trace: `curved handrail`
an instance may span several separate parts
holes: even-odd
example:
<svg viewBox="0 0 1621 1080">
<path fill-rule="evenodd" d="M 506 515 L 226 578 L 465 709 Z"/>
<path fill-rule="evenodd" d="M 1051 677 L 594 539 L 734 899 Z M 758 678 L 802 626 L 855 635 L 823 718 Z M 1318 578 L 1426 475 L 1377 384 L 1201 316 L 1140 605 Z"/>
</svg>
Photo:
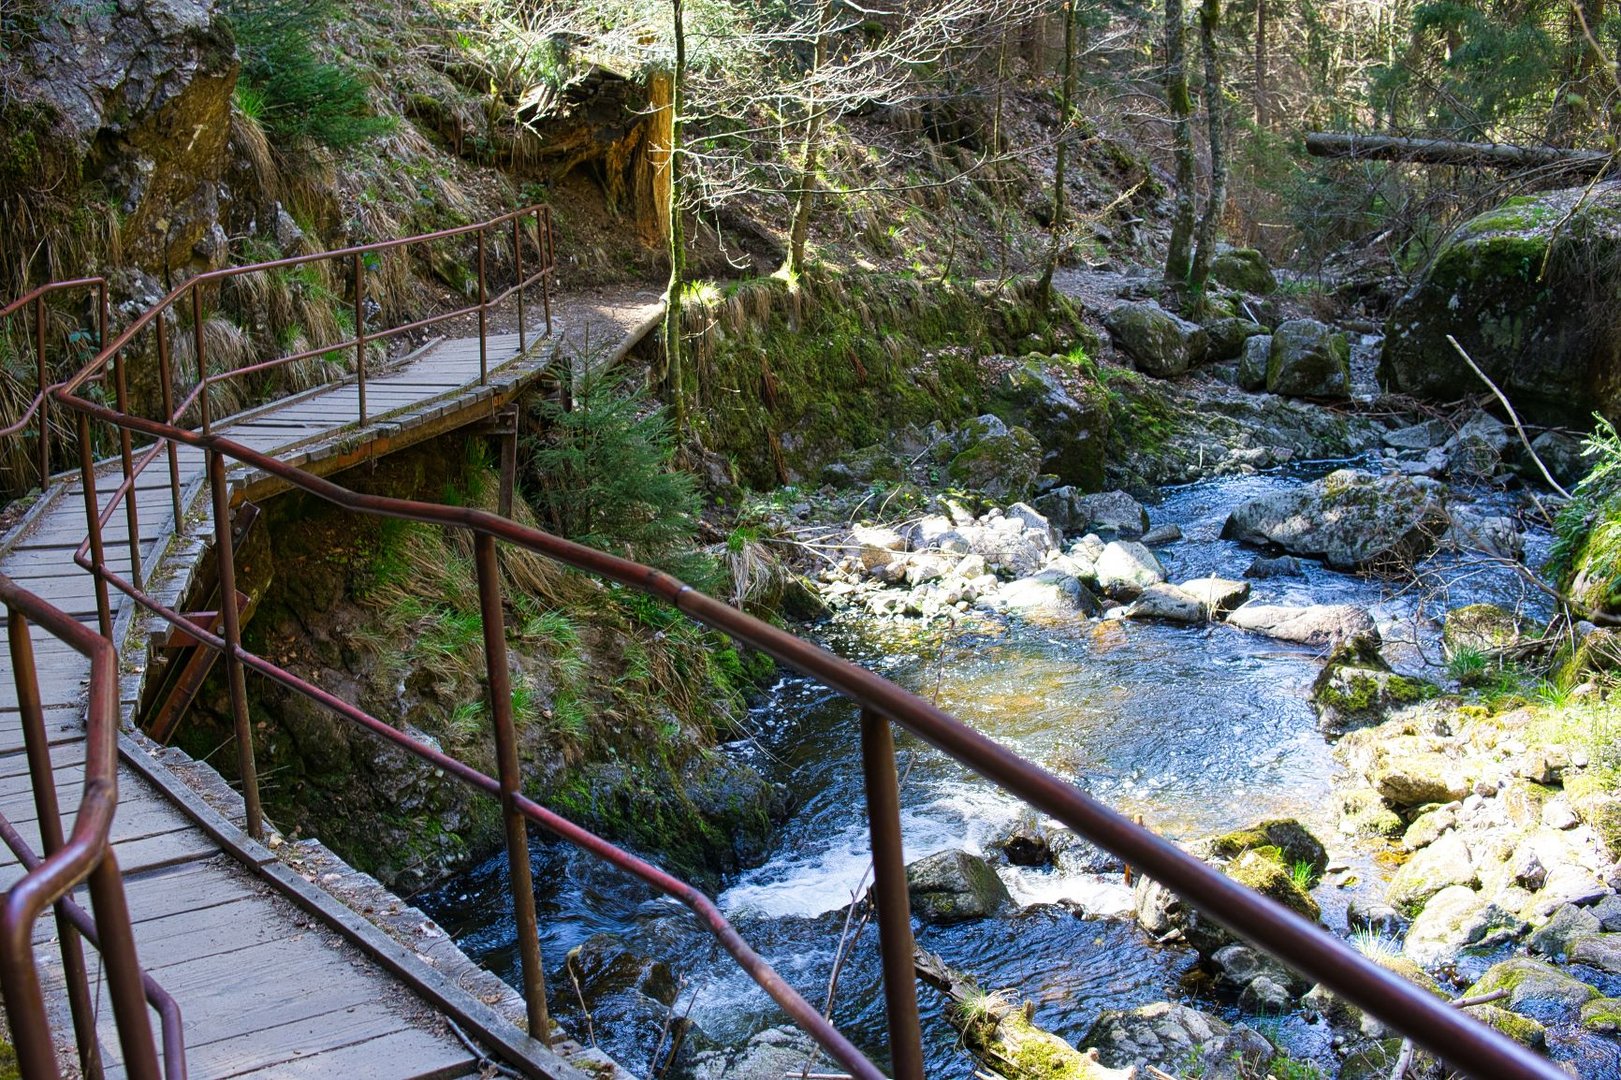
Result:
<svg viewBox="0 0 1621 1080">
<path fill-rule="evenodd" d="M 1510 1080 L 1557 1080 L 1565 1075 L 1549 1062 L 1406 980 L 1372 963 L 1317 925 L 1235 881 L 1051 774 L 1012 753 L 936 706 L 881 677 L 693 589 L 668 574 L 481 511 L 358 493 L 229 440 L 127 415 L 57 390 L 58 403 L 83 415 L 159 439 L 207 450 L 222 486 L 225 457 L 248 464 L 342 508 L 372 515 L 467 529 L 491 543 L 498 539 L 666 601 L 694 620 L 768 654 L 854 700 L 868 713 L 892 721 L 1169 887 L 1228 927 L 1472 1075 Z M 102 565 L 80 562 L 146 607 L 244 665 L 293 687 L 461 777 L 489 792 L 491 781 L 459 762 L 421 747 L 345 703 L 248 653 L 232 635 L 215 636 L 155 602 Z M 835 1031 L 828 1031 L 810 1008 L 765 965 L 756 976 L 771 995 L 844 1066 L 860 1077 L 875 1076 L 874 1067 Z M 880 926 L 897 1075 L 921 1076 L 921 1062 L 900 1066 L 902 1038 L 916 1039 L 915 1004 L 909 1034 L 898 1030 L 893 981 L 898 971 L 910 972 L 910 925 L 906 925 L 904 958 L 894 954 L 894 943 Z M 593 851 L 618 850 L 518 795 L 513 800 L 524 816 Z M 756 957 L 733 946 L 724 917 L 710 905 L 702 909 L 710 929 L 747 969 Z M 874 861 L 880 878 L 899 869 L 899 844 Z M 904 876 L 899 896 L 880 894 L 880 914 L 891 902 L 905 910 Z M 609 859 L 652 883 L 646 868 Z M 215 490 L 216 515 L 224 511 L 226 494 Z M 873 779 L 884 771 L 869 764 L 869 801 Z M 504 781 L 494 789 L 513 797 Z M 874 812 L 875 850 L 880 827 Z"/>
<path fill-rule="evenodd" d="M 39 858 L 0 814 L 0 835 L 27 871 L 4 895 L 0 911 L 0 984 L 20 1065 L 29 1079 L 59 1076 L 32 944 L 34 924 L 47 908 L 58 904 L 60 937 L 81 1055 L 94 1055 L 94 1015 L 89 1010 L 83 958 L 69 924 L 83 932 L 67 899 L 74 888 L 88 881 L 97 917 L 89 935 L 102 950 L 127 1071 L 131 1076 L 157 1078 L 156 1052 L 145 1010 L 147 990 L 136 959 L 133 932 L 109 835 L 117 806 L 117 737 L 119 728 L 118 659 L 113 643 L 0 574 L 0 602 L 8 611 L 7 635 L 44 855 Z M 71 834 L 63 840 L 30 629 L 31 622 L 91 661 L 87 695 L 84 782 Z M 168 1061 L 170 1080 L 184 1076 L 183 1053 Z M 179 1026 L 165 1023 L 165 1045 L 178 1046 Z M 179 1016 L 171 1000 L 165 1015 Z"/>
</svg>

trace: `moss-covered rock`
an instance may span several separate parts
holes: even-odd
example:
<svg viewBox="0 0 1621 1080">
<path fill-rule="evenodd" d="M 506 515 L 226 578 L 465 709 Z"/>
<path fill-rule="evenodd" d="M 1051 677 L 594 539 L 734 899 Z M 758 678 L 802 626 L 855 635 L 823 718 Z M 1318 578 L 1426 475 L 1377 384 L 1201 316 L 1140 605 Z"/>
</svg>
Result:
<svg viewBox="0 0 1621 1080">
<path fill-rule="evenodd" d="M 1265 336 L 1269 333 L 1264 326 L 1249 319 L 1236 317 L 1213 319 L 1204 325 L 1208 336 L 1207 359 L 1214 362 L 1238 359 L 1248 340 L 1258 336 Z"/>
<path fill-rule="evenodd" d="M 1468 847 L 1456 832 L 1450 832 L 1418 852 L 1398 869 L 1387 887 L 1386 900 L 1403 914 L 1416 915 L 1434 895 L 1451 886 L 1472 886 L 1479 882 Z"/>
<path fill-rule="evenodd" d="M 1515 957 L 1494 965 L 1466 991 L 1464 996 L 1475 997 L 1501 990 L 1507 990 L 1506 1007 L 1517 1013 L 1548 1023 L 1573 1021 L 1578 1018 L 1584 1005 L 1601 996 L 1598 990 L 1566 974 L 1552 965 L 1526 957 Z"/>
<path fill-rule="evenodd" d="M 1258 295 L 1273 293 L 1277 286 L 1276 279 L 1264 256 L 1258 250 L 1251 248 L 1237 248 L 1221 252 L 1211 261 L 1210 276 L 1216 281 L 1231 288 Z"/>
<path fill-rule="evenodd" d="M 981 421 L 975 421 L 965 429 L 962 448 L 950 462 L 948 472 L 953 483 L 980 492 L 993 499 L 1001 501 L 1027 499 L 1040 472 L 1043 453 L 1041 445 L 1027 429 L 1016 426 L 999 431 L 989 429 Z"/>
<path fill-rule="evenodd" d="M 1053 366 L 1047 357 L 1037 355 L 1024 358 L 1023 362 L 1003 373 L 987 407 L 1010 425 L 1031 431 L 1043 448 L 1040 471 L 1057 476 L 1061 483 L 1094 492 L 1103 486 L 1105 457 L 1111 419 L 1107 394 L 1094 380 L 1077 370 Z"/>
<path fill-rule="evenodd" d="M 1195 846 L 1197 853 L 1211 857 L 1231 859 L 1251 850 L 1270 850 L 1278 860 L 1292 866 L 1298 863 L 1307 865 L 1313 875 L 1322 873 L 1327 864 L 1327 854 L 1323 844 L 1296 820 L 1288 818 L 1266 820 L 1255 825 L 1227 833 Z"/>
<path fill-rule="evenodd" d="M 1490 1003 L 1468 1007 L 1466 1011 L 1472 1016 L 1519 1043 L 1533 1049 L 1545 1049 L 1547 1042 L 1546 1028 L 1535 1019 L 1518 1014 Z"/>
<path fill-rule="evenodd" d="M 1271 348 L 1271 334 L 1265 334 L 1248 338 L 1243 343 L 1240 354 L 1237 375 L 1238 384 L 1243 390 L 1254 391 L 1264 390 L 1266 386 L 1267 371 Z"/>
<path fill-rule="evenodd" d="M 1170 378 L 1185 372 L 1205 359 L 1208 343 L 1206 330 L 1166 311 L 1153 300 L 1123 304 L 1110 311 L 1104 321 L 1122 350 L 1127 353 L 1144 373 L 1160 378 Z"/>
<path fill-rule="evenodd" d="M 1320 730 L 1333 734 L 1381 723 L 1390 710 L 1425 700 L 1438 692 L 1431 684 L 1393 673 L 1374 645 L 1364 639 L 1337 646 L 1313 685 L 1311 700 L 1318 713 Z"/>
<path fill-rule="evenodd" d="M 1266 388 L 1270 392 L 1286 396 L 1340 398 L 1348 396 L 1350 388 L 1349 363 L 1349 347 L 1344 335 L 1334 331 L 1323 323 L 1308 319 L 1293 319 L 1279 325 L 1272 334 L 1268 357 Z"/>
<path fill-rule="evenodd" d="M 1402 834 L 1404 827 L 1402 819 L 1386 805 L 1383 799 L 1376 790 L 1369 788 L 1357 788 L 1339 793 L 1340 821 L 1340 831 L 1349 835 L 1365 837 L 1392 837 Z"/>
<path fill-rule="evenodd" d="M 908 889 L 913 913 L 924 921 L 946 923 L 995 915 L 1011 905 L 1011 898 L 1005 885 L 984 859 L 963 851 L 952 850 L 938 853 L 915 862 L 906 867 Z"/>
<path fill-rule="evenodd" d="M 1338 570 L 1405 563 L 1432 551 L 1448 522 L 1440 486 L 1398 475 L 1375 476 L 1360 470 L 1342 468 L 1315 482 L 1254 498 L 1240 505 L 1229 516 L 1222 531 L 1225 537 L 1257 545 L 1275 544 L 1294 554 L 1320 558 Z"/>
<path fill-rule="evenodd" d="M 1467 223 L 1445 243 L 1416 284 L 1394 307 L 1388 319 L 1379 376 L 1391 390 L 1445 400 L 1480 392 L 1482 384 L 1446 339 L 1451 334 L 1490 377 L 1532 418 L 1586 426 L 1594 409 L 1614 417 L 1621 408 L 1621 335 L 1615 334 L 1614 267 L 1621 254 L 1621 186 L 1605 185 L 1516 197 Z"/>
<path fill-rule="evenodd" d="M 1503 648 L 1515 643 L 1519 637 L 1518 621 L 1513 614 L 1496 605 L 1488 603 L 1475 603 L 1447 611 L 1444 623 L 1443 643 L 1449 656 L 1464 650 L 1488 651 Z"/>
<path fill-rule="evenodd" d="M 1606 1034 L 1613 1034 L 1621 1030 L 1621 998 L 1597 998 L 1582 1005 L 1580 1013 L 1580 1023 L 1589 1030 Z"/>
</svg>

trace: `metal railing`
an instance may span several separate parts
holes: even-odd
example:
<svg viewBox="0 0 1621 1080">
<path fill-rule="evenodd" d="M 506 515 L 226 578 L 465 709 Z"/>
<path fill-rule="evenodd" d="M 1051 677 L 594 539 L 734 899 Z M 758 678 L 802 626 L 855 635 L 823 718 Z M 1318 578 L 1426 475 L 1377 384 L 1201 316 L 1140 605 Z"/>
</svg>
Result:
<svg viewBox="0 0 1621 1080">
<path fill-rule="evenodd" d="M 105 344 L 109 321 L 109 294 L 106 280 L 100 275 L 47 283 L 0 308 L 0 322 L 8 321 L 22 311 L 32 312 L 36 378 L 36 391 L 22 413 L 12 424 L 0 428 L 0 438 L 11 437 L 24 431 L 32 420 L 37 420 L 36 460 L 40 490 L 48 487 L 50 472 L 49 392 L 51 385 L 47 356 L 48 316 L 47 298 L 55 293 L 72 290 L 93 289 L 97 296 L 98 351 Z M 119 371 L 118 393 L 123 394 L 124 384 Z"/>
<path fill-rule="evenodd" d="M 163 1078 L 185 1080 L 186 1068 L 180 1010 L 172 998 L 139 967 L 124 886 L 109 836 L 117 805 L 117 738 L 119 726 L 118 657 L 112 643 L 0 574 L 0 601 L 7 609 L 9 652 L 43 857 L 32 849 L 17 828 L 0 813 L 0 838 L 23 865 L 25 875 L 5 893 L 0 911 L 0 983 L 18 1062 L 26 1080 L 53 1080 L 60 1075 L 33 945 L 36 922 L 46 909 L 54 906 L 58 943 L 82 1076 L 98 1078 L 104 1074 L 82 939 L 100 951 L 127 1075 L 138 1080 L 156 1080 L 160 1075 L 146 1004 L 158 1009 L 163 1037 Z M 30 627 L 31 622 L 90 660 L 83 785 L 71 835 L 64 835 Z M 94 917 L 71 898 L 72 890 L 88 882 Z"/>
</svg>

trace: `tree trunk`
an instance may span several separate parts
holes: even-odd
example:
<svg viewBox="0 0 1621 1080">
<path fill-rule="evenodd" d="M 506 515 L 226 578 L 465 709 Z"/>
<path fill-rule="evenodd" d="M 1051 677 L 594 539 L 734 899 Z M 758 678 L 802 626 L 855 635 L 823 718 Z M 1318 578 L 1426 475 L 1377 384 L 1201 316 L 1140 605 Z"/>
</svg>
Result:
<svg viewBox="0 0 1621 1080">
<path fill-rule="evenodd" d="M 678 439 L 686 432 L 686 388 L 683 373 L 683 360 L 681 294 L 685 267 L 685 249 L 682 215 L 683 187 L 681 161 L 682 117 L 686 60 L 683 0 L 671 0 L 675 51 L 674 68 L 672 75 L 670 137 L 668 168 L 669 183 L 668 246 L 670 273 L 665 296 L 664 335 L 665 363 L 663 381 Z"/>
<path fill-rule="evenodd" d="M 1265 130 L 1269 122 L 1267 95 L 1268 63 L 1268 30 L 1267 17 L 1268 13 L 1266 0 L 1257 0 L 1256 13 L 1254 65 L 1254 117 L 1257 128 Z"/>
<path fill-rule="evenodd" d="M 1062 8 L 1064 20 L 1064 50 L 1060 108 L 1060 124 L 1055 156 L 1054 196 L 1050 246 L 1045 268 L 1037 288 L 1038 301 L 1045 305 L 1060 256 L 1066 208 L 1065 192 L 1067 147 L 1072 116 L 1074 88 L 1075 30 L 1074 0 L 1066 0 Z"/>
<path fill-rule="evenodd" d="M 784 269 L 791 279 L 804 272 L 805 250 L 814 203 L 814 196 L 825 111 L 811 88 L 806 95 L 806 125 L 792 212 L 788 258 Z M 817 30 L 809 86 L 814 87 L 814 78 L 826 62 L 829 30 L 833 16 L 833 0 L 825 0 L 819 9 Z"/>
<path fill-rule="evenodd" d="M 1600 151 L 1527 146 L 1328 132 L 1313 132 L 1306 135 L 1306 147 L 1309 153 L 1318 157 L 1398 161 L 1429 165 L 1463 166 L 1509 170 L 1558 168 L 1588 175 L 1605 172 L 1612 161 L 1610 154 Z"/>
<path fill-rule="evenodd" d="M 1190 268 L 1191 242 L 1195 224 L 1196 170 L 1192 126 L 1192 104 L 1187 78 L 1186 29 L 1182 0 L 1165 0 L 1166 65 L 1164 75 L 1166 99 L 1171 118 L 1176 189 L 1164 279 L 1178 290 L 1186 288 Z"/>
<path fill-rule="evenodd" d="M 1208 199 L 1197 229 L 1197 241 L 1189 277 L 1191 291 L 1202 308 L 1205 286 L 1224 209 L 1228 176 L 1225 115 L 1226 111 L 1217 41 L 1220 19 L 1220 0 L 1202 0 L 1200 11 L 1200 36 L 1204 65 L 1208 139 L 1211 173 Z"/>
</svg>

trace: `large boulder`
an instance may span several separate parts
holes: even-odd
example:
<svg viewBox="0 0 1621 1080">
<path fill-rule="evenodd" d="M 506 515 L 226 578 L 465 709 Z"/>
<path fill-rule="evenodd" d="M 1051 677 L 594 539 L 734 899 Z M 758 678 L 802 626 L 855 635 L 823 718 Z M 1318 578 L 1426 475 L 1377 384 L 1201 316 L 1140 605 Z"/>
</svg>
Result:
<svg viewBox="0 0 1621 1080">
<path fill-rule="evenodd" d="M 1280 324 L 1271 336 L 1268 357 L 1266 390 L 1283 396 L 1341 398 L 1348 396 L 1350 390 L 1349 347 L 1344 335 L 1315 320 L 1295 319 Z"/>
<path fill-rule="evenodd" d="M 1219 252 L 1212 261 L 1210 269 L 1210 278 L 1230 288 L 1253 294 L 1264 295 L 1273 292 L 1277 286 L 1277 281 L 1263 254 L 1252 248 L 1237 248 Z"/>
<path fill-rule="evenodd" d="M 1149 587 L 1165 581 L 1166 575 L 1163 567 L 1153 552 L 1141 544 L 1133 541 L 1115 541 L 1108 544 L 1097 561 L 1095 569 L 1099 586 L 1110 595 L 1128 599 L 1136 596 Z"/>
<path fill-rule="evenodd" d="M 1621 415 L 1621 338 L 1610 276 L 1594 268 L 1607 266 L 1621 254 L 1621 185 L 1612 183 L 1516 197 L 1465 224 L 1441 247 L 1420 279 L 1390 311 L 1378 376 L 1391 391 L 1447 401 L 1482 392 L 1484 385 L 1447 339 L 1451 334 L 1527 418 L 1587 426 L 1594 409 L 1612 418 Z"/>
<path fill-rule="evenodd" d="M 1203 360 L 1207 349 L 1207 335 L 1203 328 L 1168 312 L 1153 300 L 1120 305 L 1107 314 L 1105 324 L 1123 351 L 1132 358 L 1139 370 L 1156 377 L 1167 378 L 1182 374 Z"/>
<path fill-rule="evenodd" d="M 1086 394 L 1077 386 L 1068 386 L 1049 368 L 1045 357 L 1034 356 L 1009 369 L 1002 376 L 989 406 L 1011 426 L 1021 427 L 1033 433 L 1043 448 L 1041 471 L 1057 476 L 1062 483 L 1094 490 L 1104 483 L 1104 454 L 1111 421 L 1107 395 L 1094 385 L 1092 394 Z"/>
<path fill-rule="evenodd" d="M 1245 339 L 1240 353 L 1237 376 L 1239 387 L 1249 391 L 1260 391 L 1266 389 L 1267 371 L 1270 357 L 1272 340 L 1271 335 L 1259 335 Z"/>
<path fill-rule="evenodd" d="M 1479 882 L 1468 845 L 1457 832 L 1448 832 L 1435 842 L 1421 850 L 1399 868 L 1387 887 L 1386 898 L 1391 905 L 1409 915 L 1417 914 L 1433 896 L 1452 886 L 1472 887 Z"/>
<path fill-rule="evenodd" d="M 994 915 L 1012 906 L 1011 898 L 1005 885 L 985 860 L 966 851 L 952 850 L 938 853 L 910 864 L 906 869 L 908 890 L 913 913 L 924 921 L 946 923 Z"/>
<path fill-rule="evenodd" d="M 1228 361 L 1239 358 L 1248 340 L 1268 334 L 1265 327 L 1249 319 L 1234 317 L 1213 320 L 1205 326 L 1208 338 L 1207 357 L 1210 361 Z"/>
<path fill-rule="evenodd" d="M 1376 649 L 1364 638 L 1341 646 L 1334 651 L 1313 685 L 1311 700 L 1318 713 L 1320 730 L 1328 734 L 1341 734 L 1354 728 L 1366 727 L 1383 722 L 1389 710 L 1416 703 L 1434 694 L 1434 688 L 1423 682 L 1394 673 Z"/>
<path fill-rule="evenodd" d="M 1081 1046 L 1096 1047 L 1104 1064 L 1119 1068 L 1151 1066 L 1175 1068 L 1197 1057 L 1204 1046 L 1222 1039 L 1232 1030 L 1224 1021 L 1186 1006 L 1164 1001 L 1132 1009 L 1105 1010 L 1081 1041 Z"/>
<path fill-rule="evenodd" d="M 1019 426 L 1009 427 L 995 416 L 985 416 L 969 422 L 958 435 L 959 451 L 951 461 L 947 470 L 953 482 L 996 499 L 1022 499 L 1029 493 L 1041 468 L 1043 453 L 1041 445 L 1029 431 Z"/>
<path fill-rule="evenodd" d="M 1447 528 L 1448 520 L 1440 485 L 1399 475 L 1375 476 L 1358 470 L 1346 469 L 1334 472 L 1316 482 L 1254 498 L 1234 509 L 1224 526 L 1223 537 L 1257 545 L 1275 545 L 1295 554 L 1319 558 L 1335 569 L 1353 569 L 1409 562 L 1431 551 Z"/>
<path fill-rule="evenodd" d="M 1464 993 L 1468 997 L 1477 997 L 1505 989 L 1509 996 L 1499 1003 L 1512 1011 L 1545 1022 L 1570 1022 L 1578 1019 L 1583 1005 L 1601 996 L 1599 991 L 1546 963 L 1527 957 L 1515 957 L 1494 965 Z"/>
</svg>

